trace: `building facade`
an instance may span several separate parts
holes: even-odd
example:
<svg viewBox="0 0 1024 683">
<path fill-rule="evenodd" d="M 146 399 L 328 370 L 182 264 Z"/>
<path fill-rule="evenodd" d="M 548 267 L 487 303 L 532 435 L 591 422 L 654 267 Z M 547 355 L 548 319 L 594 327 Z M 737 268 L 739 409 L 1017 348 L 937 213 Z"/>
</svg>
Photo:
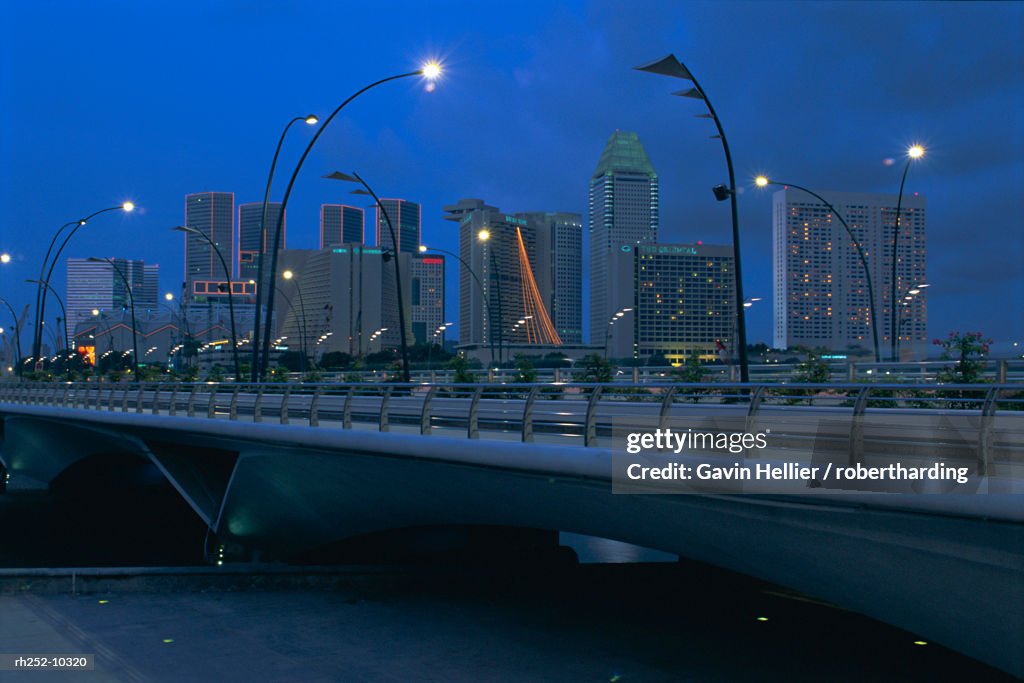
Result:
<svg viewBox="0 0 1024 683">
<path fill-rule="evenodd" d="M 402 199 L 387 199 L 381 198 L 380 203 L 390 220 L 399 243 L 395 251 L 414 254 L 419 252 L 421 230 L 421 208 L 419 204 Z M 376 214 L 377 245 L 384 249 L 390 249 L 394 248 L 388 224 L 384 215 L 378 207 Z"/>
<path fill-rule="evenodd" d="M 322 204 L 320 214 L 320 248 L 323 249 L 342 244 L 365 244 L 365 211 L 361 208 L 338 204 Z"/>
<path fill-rule="evenodd" d="M 273 241 L 278 220 L 282 220 L 281 249 L 286 248 L 286 217 L 282 217 L 282 205 L 278 202 L 267 203 L 267 230 L 265 234 L 262 227 L 263 211 L 263 203 L 241 203 L 238 208 L 238 256 L 237 279 L 244 282 L 256 282 L 258 274 L 260 254 L 264 255 L 264 280 L 269 276 L 268 243 Z"/>
<path fill-rule="evenodd" d="M 67 278 L 65 301 L 67 319 L 66 323 L 68 338 L 72 337 L 78 325 L 94 319 L 93 311 L 108 314 L 130 311 L 132 298 L 137 318 L 141 319 L 144 314 L 158 308 L 159 266 L 154 264 L 146 264 L 142 261 L 117 258 L 111 259 L 113 266 L 105 261 L 92 261 L 85 259 L 70 258 L 66 260 Z M 125 279 L 131 285 L 131 297 L 125 283 Z"/>
<path fill-rule="evenodd" d="M 605 327 L 616 312 L 629 305 L 622 292 L 609 287 L 610 260 L 617 258 L 620 246 L 657 242 L 659 227 L 659 187 L 658 178 L 636 133 L 616 131 L 609 138 L 589 183 L 590 293 L 590 342 L 597 345 L 605 332 Z"/>
<path fill-rule="evenodd" d="M 444 346 L 444 331 L 436 332 L 445 322 L 445 279 L 446 275 L 445 260 L 441 255 L 423 255 L 417 254 L 411 256 L 411 312 L 412 330 L 416 343 L 435 343 Z"/>
<path fill-rule="evenodd" d="M 643 359 L 662 354 L 673 364 L 681 364 L 694 354 L 705 361 L 731 356 L 736 335 L 734 260 L 731 246 L 695 244 L 661 244 L 619 245 L 609 271 L 609 286 L 624 294 L 627 304 L 622 315 L 605 322 L 602 337 L 609 357 L 631 357 Z M 600 344 L 600 339 L 592 339 L 592 344 Z"/>
<path fill-rule="evenodd" d="M 873 291 L 877 321 L 872 321 L 868 283 L 854 243 L 832 211 L 818 199 L 800 190 L 786 188 L 773 194 L 774 347 L 779 348 L 823 348 L 834 352 L 865 355 L 873 354 L 872 324 L 877 324 L 882 358 L 888 358 L 893 333 L 900 334 L 900 356 L 907 361 L 927 358 L 927 292 L 917 287 L 926 283 L 926 198 L 904 195 L 901 212 L 899 246 L 896 267 L 896 299 L 892 298 L 892 248 L 896 219 L 897 196 L 871 193 L 818 192 L 842 215 L 865 254 Z M 897 330 L 892 330 L 891 317 L 894 302 L 897 310 Z"/>
<path fill-rule="evenodd" d="M 516 214 L 517 217 L 526 219 L 535 226 L 537 238 L 537 267 L 535 275 L 541 294 L 556 330 L 563 343 L 582 343 L 582 218 L 580 214 L 560 212 L 529 212 Z"/>
<path fill-rule="evenodd" d="M 229 192 L 204 192 L 185 195 L 185 226 L 196 230 L 210 238 L 222 255 L 230 271 L 233 267 L 235 252 L 234 231 L 234 194 Z M 195 283 L 201 281 L 225 281 L 227 277 L 217 253 L 206 240 L 195 234 L 185 233 L 185 275 L 186 291 L 190 299 L 196 294 Z"/>
</svg>

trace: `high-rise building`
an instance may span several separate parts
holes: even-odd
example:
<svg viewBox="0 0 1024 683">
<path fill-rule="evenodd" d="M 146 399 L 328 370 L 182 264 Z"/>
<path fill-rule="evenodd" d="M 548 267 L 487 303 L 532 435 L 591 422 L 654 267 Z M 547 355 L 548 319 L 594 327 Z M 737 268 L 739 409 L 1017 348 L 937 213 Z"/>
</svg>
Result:
<svg viewBox="0 0 1024 683">
<path fill-rule="evenodd" d="M 659 220 L 659 189 L 658 178 L 636 133 L 615 131 L 608 140 L 589 185 L 590 287 L 590 344 L 599 344 L 603 336 L 609 318 L 628 304 L 622 293 L 610 288 L 608 283 L 609 261 L 621 246 L 655 242 L 658 238 Z"/>
<path fill-rule="evenodd" d="M 262 230 L 263 208 L 262 202 L 240 204 L 238 208 L 238 259 L 237 279 L 243 282 L 256 281 L 258 275 L 260 254 L 264 254 L 264 280 L 269 276 L 269 261 L 266 256 L 272 246 L 268 246 L 273 241 L 278 220 L 281 216 L 282 206 L 280 202 L 271 202 L 267 204 L 267 231 Z M 285 249 L 286 224 L 282 221 L 282 237 L 281 248 Z M 223 280 L 223 272 L 218 275 Z"/>
<path fill-rule="evenodd" d="M 580 214 L 559 212 L 526 212 L 514 214 L 529 221 L 536 227 L 537 243 L 537 267 L 535 275 L 540 292 L 559 337 L 565 343 L 580 343 L 582 339 L 582 221 Z"/>
<path fill-rule="evenodd" d="M 155 264 L 146 264 L 142 261 L 119 258 L 112 258 L 113 266 L 105 261 L 92 261 L 88 259 L 70 258 L 66 261 L 67 273 L 67 287 L 65 299 L 68 336 L 72 337 L 77 324 L 89 321 L 94 317 L 92 311 L 96 310 L 111 315 L 129 310 L 133 298 L 137 317 L 141 318 L 145 313 L 158 308 L 159 266 Z M 131 298 L 125 284 L 125 278 L 131 286 Z"/>
<path fill-rule="evenodd" d="M 527 219 L 505 214 L 479 200 L 464 200 L 455 205 L 445 207 L 446 219 L 459 222 L 460 256 L 476 276 L 460 271 L 460 344 L 503 345 L 511 344 L 562 344 L 552 323 L 535 276 L 538 266 L 537 227 Z"/>
<path fill-rule="evenodd" d="M 877 324 L 882 357 L 886 359 L 891 338 L 892 252 L 897 200 L 895 195 L 868 193 L 818 192 L 842 215 L 865 254 L 874 295 L 877 321 L 871 321 L 871 302 L 864 270 L 855 246 L 839 220 L 825 204 L 801 190 L 787 188 L 773 194 L 774 296 L 774 346 L 778 348 L 804 347 L 867 355 L 873 352 L 872 324 Z M 926 282 L 926 200 L 922 196 L 903 197 L 896 279 L 898 321 L 901 356 L 916 360 L 927 356 L 927 297 L 907 295 L 909 291 Z"/>
<path fill-rule="evenodd" d="M 338 204 L 322 204 L 320 215 L 320 248 L 324 249 L 336 244 L 365 244 L 365 211 L 361 208 Z"/>
<path fill-rule="evenodd" d="M 356 244 L 342 244 L 319 250 L 290 250 L 281 252 L 279 263 L 282 271 L 292 270 L 292 278 L 278 281 L 275 306 L 278 338 L 284 338 L 281 345 L 293 350 L 304 348 L 310 356 L 319 357 L 324 353 L 338 351 L 357 356 L 400 346 L 400 333 L 397 324 L 397 302 L 394 263 L 384 259 L 383 249 Z M 410 255 L 400 254 L 406 317 L 410 310 Z"/>
<path fill-rule="evenodd" d="M 204 192 L 185 195 L 185 226 L 196 230 L 207 236 L 214 243 L 226 262 L 229 269 L 233 268 L 235 248 L 234 241 L 234 194 L 229 192 Z M 225 273 L 220 260 L 211 245 L 199 235 L 185 233 L 185 279 L 187 296 L 191 301 L 198 292 L 195 285 L 200 282 L 226 281 Z"/>
<path fill-rule="evenodd" d="M 734 261 L 731 247 L 699 244 L 660 244 L 620 245 L 612 258 L 608 276 L 609 288 L 622 294 L 626 305 L 604 321 L 600 335 L 590 341 L 595 345 L 603 343 L 608 357 L 631 357 L 643 359 L 662 354 L 673 364 L 681 363 L 694 354 L 705 360 L 717 359 L 722 351 L 731 352 L 736 335 Z"/>
<path fill-rule="evenodd" d="M 383 199 L 379 201 L 389 217 L 399 243 L 396 251 L 417 254 L 420 243 L 421 217 L 420 204 L 401 199 Z M 393 244 L 388 224 L 380 209 L 377 209 L 377 245 L 385 249 L 393 248 Z"/>
<path fill-rule="evenodd" d="M 439 255 L 425 255 L 415 254 L 411 260 L 411 309 L 412 329 L 416 343 L 436 343 L 444 345 L 444 333 L 434 334 L 445 322 L 445 259 Z"/>
</svg>

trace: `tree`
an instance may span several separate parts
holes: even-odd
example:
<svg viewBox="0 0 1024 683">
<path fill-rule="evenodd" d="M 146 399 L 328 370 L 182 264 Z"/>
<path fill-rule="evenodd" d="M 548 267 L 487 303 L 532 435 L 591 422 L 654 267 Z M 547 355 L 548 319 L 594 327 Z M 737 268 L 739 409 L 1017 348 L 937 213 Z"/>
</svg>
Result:
<svg viewBox="0 0 1024 683">
<path fill-rule="evenodd" d="M 525 358 L 521 358 L 516 361 L 517 372 L 515 382 L 525 384 L 532 384 L 536 382 L 538 374 L 530 360 Z"/>
<path fill-rule="evenodd" d="M 812 350 L 808 349 L 806 359 L 797 365 L 793 379 L 796 382 L 807 383 L 815 383 L 819 384 L 826 383 L 830 380 L 831 375 L 828 363 L 821 358 L 822 354 L 820 350 Z"/>
<path fill-rule="evenodd" d="M 958 331 L 951 331 L 945 339 L 934 339 L 932 343 L 942 348 L 942 359 L 947 360 L 954 360 L 956 364 L 939 372 L 938 378 L 940 382 L 949 383 L 974 383 L 983 381 L 983 375 L 985 368 L 985 357 L 988 353 L 992 340 L 986 337 L 980 332 L 968 332 L 962 334 Z"/>
<path fill-rule="evenodd" d="M 681 382 L 688 383 L 701 383 L 706 375 L 706 371 L 701 363 L 697 353 L 693 351 L 682 366 L 673 369 L 672 376 Z"/>
<path fill-rule="evenodd" d="M 584 371 L 581 378 L 583 382 L 594 383 L 608 383 L 612 381 L 614 368 L 608 360 L 597 354 L 590 354 L 582 358 L 580 362 L 580 366 Z"/>
<path fill-rule="evenodd" d="M 320 366 L 326 370 L 346 370 L 352 367 L 353 359 L 351 355 L 347 353 L 339 351 L 332 351 L 324 354 L 320 360 Z"/>
<path fill-rule="evenodd" d="M 476 378 L 474 374 L 470 372 L 468 360 L 462 356 L 456 356 L 449 361 L 448 366 L 454 373 L 453 382 L 456 384 L 467 384 L 476 382 Z"/>
</svg>

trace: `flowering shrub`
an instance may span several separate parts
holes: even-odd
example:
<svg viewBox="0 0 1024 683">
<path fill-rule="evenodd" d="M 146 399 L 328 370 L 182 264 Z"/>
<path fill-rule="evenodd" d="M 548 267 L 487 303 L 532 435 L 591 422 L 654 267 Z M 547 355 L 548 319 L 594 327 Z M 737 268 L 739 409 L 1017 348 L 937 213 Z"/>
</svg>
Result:
<svg viewBox="0 0 1024 683">
<path fill-rule="evenodd" d="M 951 331 L 946 339 L 934 339 L 933 344 L 942 347 L 942 359 L 956 361 L 955 366 L 942 370 L 939 374 L 939 381 L 950 383 L 973 383 L 982 381 L 982 376 L 985 366 L 985 358 L 993 341 L 986 337 L 980 332 L 967 332 Z"/>
</svg>

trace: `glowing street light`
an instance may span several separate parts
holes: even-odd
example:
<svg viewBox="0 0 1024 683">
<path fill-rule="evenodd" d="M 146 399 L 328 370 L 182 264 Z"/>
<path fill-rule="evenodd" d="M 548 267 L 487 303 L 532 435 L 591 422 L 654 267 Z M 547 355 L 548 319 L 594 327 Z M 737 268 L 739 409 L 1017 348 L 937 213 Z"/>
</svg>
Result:
<svg viewBox="0 0 1024 683">
<path fill-rule="evenodd" d="M 484 306 L 486 306 L 488 319 L 493 319 L 490 301 L 482 281 L 478 275 L 461 256 L 451 251 L 435 247 L 429 247 L 421 244 L 418 251 L 423 255 L 429 251 L 434 251 L 449 255 L 457 259 L 460 263 L 472 277 L 479 288 Z M 496 366 L 495 345 L 493 335 L 489 335 L 489 343 L 491 355 L 491 366 Z"/>
<path fill-rule="evenodd" d="M 914 144 L 907 149 L 907 160 L 901 180 L 896 212 L 891 260 L 891 274 L 890 337 L 891 361 L 898 361 L 898 310 L 896 293 L 897 289 L 897 274 L 898 248 L 901 226 L 901 217 L 902 201 L 905 183 L 911 164 L 916 160 L 922 159 L 926 151 L 921 144 Z"/>
<path fill-rule="evenodd" d="M 11 255 L 5 252 L 0 255 L 0 263 L 7 264 L 11 262 Z"/>
<path fill-rule="evenodd" d="M 136 383 L 140 381 L 138 370 L 137 324 L 135 313 L 134 298 L 131 284 L 124 273 L 117 266 L 113 260 L 108 258 L 101 258 L 91 257 L 86 260 L 92 262 L 107 263 L 118 275 L 121 279 L 124 285 L 129 298 L 132 329 L 133 351 L 132 350 L 133 374 L 133 379 Z"/>
</svg>

